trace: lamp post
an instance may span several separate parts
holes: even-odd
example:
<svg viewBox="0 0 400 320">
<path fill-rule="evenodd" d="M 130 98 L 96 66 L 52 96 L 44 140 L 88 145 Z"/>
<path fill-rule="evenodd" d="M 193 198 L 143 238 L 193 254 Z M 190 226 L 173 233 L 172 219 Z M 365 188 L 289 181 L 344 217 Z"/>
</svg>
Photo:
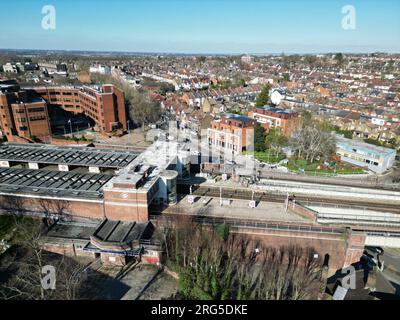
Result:
<svg viewBox="0 0 400 320">
<path fill-rule="evenodd" d="M 71 138 L 73 134 L 71 133 L 73 132 L 72 129 L 72 123 L 70 118 L 68 121 L 68 122 L 70 126 L 70 130 Z"/>
</svg>

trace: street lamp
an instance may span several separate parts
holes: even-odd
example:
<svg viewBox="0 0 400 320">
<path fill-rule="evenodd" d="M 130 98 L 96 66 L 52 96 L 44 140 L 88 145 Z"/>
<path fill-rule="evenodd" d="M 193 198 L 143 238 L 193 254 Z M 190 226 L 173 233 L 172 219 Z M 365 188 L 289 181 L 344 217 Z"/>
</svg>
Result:
<svg viewBox="0 0 400 320">
<path fill-rule="evenodd" d="M 68 121 L 68 122 L 70 126 L 70 130 L 71 138 L 73 134 L 71 133 L 73 132 L 72 129 L 72 123 L 70 118 Z"/>
</svg>

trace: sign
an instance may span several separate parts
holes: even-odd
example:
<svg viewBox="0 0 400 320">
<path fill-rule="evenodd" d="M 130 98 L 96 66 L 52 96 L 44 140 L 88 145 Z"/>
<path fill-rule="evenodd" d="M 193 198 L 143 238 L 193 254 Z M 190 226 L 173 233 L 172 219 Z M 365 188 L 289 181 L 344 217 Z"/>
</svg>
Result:
<svg viewBox="0 0 400 320">
<path fill-rule="evenodd" d="M 250 200 L 249 203 L 249 207 L 251 208 L 255 208 L 256 206 L 256 201 L 254 200 Z"/>
<path fill-rule="evenodd" d="M 190 195 L 188 197 L 188 202 L 189 204 L 193 204 L 194 202 L 194 196 Z"/>
</svg>

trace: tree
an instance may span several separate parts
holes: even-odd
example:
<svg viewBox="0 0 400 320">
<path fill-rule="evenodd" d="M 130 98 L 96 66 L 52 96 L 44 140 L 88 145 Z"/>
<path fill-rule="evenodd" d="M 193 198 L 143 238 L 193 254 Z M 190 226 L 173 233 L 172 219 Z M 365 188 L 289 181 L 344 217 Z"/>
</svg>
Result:
<svg viewBox="0 0 400 320">
<path fill-rule="evenodd" d="M 339 66 L 342 66 L 344 61 L 344 57 L 342 53 L 337 53 L 334 57 L 334 58 L 336 62 Z"/>
<path fill-rule="evenodd" d="M 238 86 L 241 87 L 245 87 L 246 86 L 246 82 L 242 77 L 238 82 Z"/>
<path fill-rule="evenodd" d="M 280 152 L 282 148 L 288 144 L 288 140 L 282 133 L 280 128 L 276 127 L 271 127 L 273 128 L 270 128 L 268 133 L 266 136 L 265 140 L 266 148 L 272 150 L 275 154 L 277 157 Z"/>
<path fill-rule="evenodd" d="M 259 95 L 257 96 L 256 101 L 256 107 L 261 107 L 267 105 L 269 101 L 269 92 L 271 88 L 272 87 L 268 84 L 262 88 L 262 89 Z"/>
<path fill-rule="evenodd" d="M 290 143 L 292 149 L 298 157 L 307 161 L 313 163 L 316 158 L 329 159 L 336 151 L 336 138 L 326 126 L 325 124 L 317 121 L 312 121 L 308 122 L 304 122 L 302 126 L 293 136 Z"/>
<path fill-rule="evenodd" d="M 84 279 L 82 273 L 84 267 L 64 256 L 55 255 L 43 250 L 42 237 L 47 227 L 38 220 L 30 218 L 15 217 L 16 232 L 18 233 L 18 244 L 13 246 L 14 250 L 13 255 L 8 255 L 10 260 L 5 265 L 1 265 L 1 273 L 8 274 L 8 278 L 2 283 L 0 283 L 0 299 L 11 300 L 50 300 L 48 299 L 64 300 L 77 299 Z M 45 289 L 42 284 L 43 276 L 43 267 L 50 266 L 54 267 L 55 273 L 55 290 Z"/>
<path fill-rule="evenodd" d="M 258 123 L 256 123 L 256 124 L 254 127 L 254 151 L 261 152 L 265 151 L 266 149 L 265 141 L 266 137 L 265 131 L 263 127 Z"/>
<path fill-rule="evenodd" d="M 168 93 L 166 92 L 173 92 L 175 91 L 175 87 L 171 84 L 167 83 L 163 83 L 160 85 L 159 92 L 160 94 L 164 96 Z"/>
<path fill-rule="evenodd" d="M 316 251 L 312 248 L 302 248 L 295 246 L 283 246 L 279 248 L 272 248 L 259 241 L 251 239 L 242 234 L 229 234 L 226 239 L 222 239 L 218 234 L 215 229 L 194 223 L 189 220 L 185 221 L 183 228 L 180 218 L 165 231 L 168 242 L 169 252 L 178 249 L 180 253 L 169 254 L 169 259 L 168 263 L 172 264 L 179 275 L 179 287 L 180 295 L 185 299 L 206 299 L 221 300 L 234 299 L 238 300 L 263 299 L 285 300 L 314 298 L 324 289 L 324 284 L 321 280 L 322 260 L 313 258 Z M 179 260 L 173 259 L 178 256 Z"/>
<path fill-rule="evenodd" d="M 141 125 L 143 130 L 147 124 L 155 122 L 160 119 L 161 113 L 161 108 L 159 103 L 153 101 L 145 94 L 136 90 L 131 92 L 127 95 L 127 102 L 130 116 L 137 124 Z"/>
</svg>

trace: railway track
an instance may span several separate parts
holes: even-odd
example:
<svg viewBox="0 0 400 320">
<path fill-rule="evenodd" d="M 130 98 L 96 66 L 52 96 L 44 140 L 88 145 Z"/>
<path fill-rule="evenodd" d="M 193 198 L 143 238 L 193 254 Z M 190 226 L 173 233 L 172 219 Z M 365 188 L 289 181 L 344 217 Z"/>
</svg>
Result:
<svg viewBox="0 0 400 320">
<path fill-rule="evenodd" d="M 347 206 L 356 209 L 364 209 L 386 211 L 396 213 L 400 213 L 400 206 L 396 204 L 391 204 L 357 200 L 357 201 L 346 199 L 335 199 L 324 197 L 297 196 L 296 194 L 295 199 L 306 205 L 338 206 L 343 207 Z M 257 201 L 284 202 L 286 198 L 286 194 L 279 194 L 266 191 L 255 191 L 253 198 L 252 191 L 248 190 L 238 189 L 222 188 L 222 198 L 227 199 L 252 200 L 252 198 Z M 220 197 L 220 189 L 217 187 L 194 185 L 192 191 L 193 194 L 198 196 L 213 197 Z M 190 194 L 189 185 L 178 185 L 178 193 L 185 195 Z"/>
<path fill-rule="evenodd" d="M 277 180 L 295 182 L 299 182 L 313 184 L 322 184 L 334 186 L 354 187 L 361 188 L 369 189 L 373 188 L 381 190 L 396 191 L 400 191 L 400 185 L 393 184 L 385 185 L 384 183 L 366 179 L 364 180 L 358 181 L 342 179 L 325 179 L 327 178 L 318 179 L 318 177 L 301 176 L 271 175 L 266 174 L 262 174 L 258 177 L 261 179 L 267 179 L 272 181 Z"/>
</svg>

